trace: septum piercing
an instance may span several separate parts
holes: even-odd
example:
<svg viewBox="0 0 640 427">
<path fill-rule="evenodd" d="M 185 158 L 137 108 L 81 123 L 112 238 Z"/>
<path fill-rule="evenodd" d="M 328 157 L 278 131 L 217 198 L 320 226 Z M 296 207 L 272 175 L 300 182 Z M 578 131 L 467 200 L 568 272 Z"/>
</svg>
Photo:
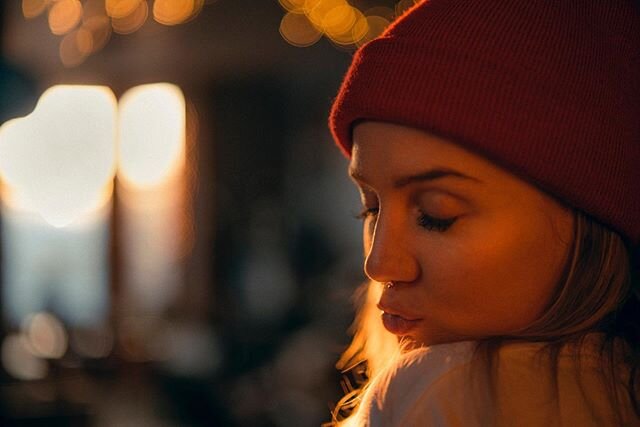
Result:
<svg viewBox="0 0 640 427">
<path fill-rule="evenodd" d="M 392 282 L 387 282 L 385 285 L 386 290 L 387 289 L 390 289 L 394 287 L 396 285 Z"/>
</svg>

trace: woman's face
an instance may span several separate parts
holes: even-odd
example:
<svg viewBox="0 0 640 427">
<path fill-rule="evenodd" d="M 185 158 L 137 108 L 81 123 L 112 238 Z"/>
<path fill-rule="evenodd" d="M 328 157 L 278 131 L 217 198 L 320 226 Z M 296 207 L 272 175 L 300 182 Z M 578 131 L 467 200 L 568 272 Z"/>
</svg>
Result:
<svg viewBox="0 0 640 427">
<path fill-rule="evenodd" d="M 573 217 L 571 212 L 533 186 L 477 155 L 449 141 L 413 128 L 378 122 L 363 122 L 354 128 L 352 157 L 349 172 L 360 189 L 364 211 L 365 275 L 384 286 L 379 304 L 384 325 L 389 331 L 418 345 L 425 345 L 511 333 L 527 326 L 541 314 L 558 282 L 567 257 L 572 237 Z"/>
</svg>

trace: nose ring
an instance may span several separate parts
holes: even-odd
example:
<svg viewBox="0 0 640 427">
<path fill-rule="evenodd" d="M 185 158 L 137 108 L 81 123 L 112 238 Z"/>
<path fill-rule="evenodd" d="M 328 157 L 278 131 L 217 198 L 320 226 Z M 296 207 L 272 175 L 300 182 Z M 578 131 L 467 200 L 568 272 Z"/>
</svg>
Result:
<svg viewBox="0 0 640 427">
<path fill-rule="evenodd" d="M 396 285 L 392 282 L 387 282 L 385 285 L 386 289 L 390 289 L 394 287 Z"/>
</svg>

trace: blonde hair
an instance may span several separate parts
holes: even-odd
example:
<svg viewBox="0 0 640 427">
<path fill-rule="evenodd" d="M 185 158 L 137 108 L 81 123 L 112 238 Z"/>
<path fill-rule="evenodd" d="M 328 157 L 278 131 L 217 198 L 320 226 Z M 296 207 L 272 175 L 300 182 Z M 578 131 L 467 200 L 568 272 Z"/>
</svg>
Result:
<svg viewBox="0 0 640 427">
<path fill-rule="evenodd" d="M 580 348 L 589 332 L 601 332 L 605 335 L 600 347 L 603 378 L 609 389 L 613 408 L 618 408 L 620 397 L 615 383 L 616 373 L 621 366 L 629 369 L 628 396 L 637 415 L 640 416 L 639 394 L 640 334 L 638 319 L 640 300 L 630 266 L 630 252 L 619 235 L 580 211 L 574 211 L 574 232 L 570 255 L 557 287 L 542 315 L 524 329 L 507 336 L 497 336 L 479 340 L 474 351 L 474 361 L 484 364 L 490 390 L 489 394 L 494 402 L 497 391 L 493 380 L 497 367 L 497 354 L 502 345 L 515 341 L 544 342 L 542 349 L 548 358 L 552 379 L 556 380 L 558 359 L 561 350 L 570 345 L 579 350 L 572 353 L 579 364 Z M 353 328 L 353 339 L 337 364 L 337 368 L 346 371 L 356 366 L 364 367 L 365 378 L 374 378 L 400 352 L 400 342 L 382 327 L 376 306 L 381 290 L 381 284 L 371 282 L 363 285 L 356 294 L 360 306 Z M 357 406 L 359 398 L 368 384 L 366 380 L 349 390 L 333 412 L 333 425 L 340 425 Z M 621 421 L 621 414 L 616 410 L 616 415 Z M 494 413 L 500 410 L 494 406 Z"/>
</svg>

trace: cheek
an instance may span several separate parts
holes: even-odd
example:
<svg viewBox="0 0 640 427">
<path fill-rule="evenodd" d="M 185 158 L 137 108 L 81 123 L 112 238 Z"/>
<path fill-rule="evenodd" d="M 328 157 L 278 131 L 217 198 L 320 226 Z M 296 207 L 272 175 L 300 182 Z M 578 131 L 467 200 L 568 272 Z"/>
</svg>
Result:
<svg viewBox="0 0 640 427">
<path fill-rule="evenodd" d="M 556 285 L 563 260 L 553 247 L 547 234 L 531 232 L 532 228 L 520 223 L 506 223 L 497 231 L 496 227 L 491 228 L 491 232 L 466 233 L 459 239 L 442 240 L 440 247 L 431 247 L 429 258 L 423 253 L 423 271 L 425 275 L 425 299 L 431 307 L 433 314 L 437 313 L 447 321 L 458 325 L 461 329 L 478 328 L 495 332 L 522 327 L 534 320 L 546 304 Z"/>
</svg>

